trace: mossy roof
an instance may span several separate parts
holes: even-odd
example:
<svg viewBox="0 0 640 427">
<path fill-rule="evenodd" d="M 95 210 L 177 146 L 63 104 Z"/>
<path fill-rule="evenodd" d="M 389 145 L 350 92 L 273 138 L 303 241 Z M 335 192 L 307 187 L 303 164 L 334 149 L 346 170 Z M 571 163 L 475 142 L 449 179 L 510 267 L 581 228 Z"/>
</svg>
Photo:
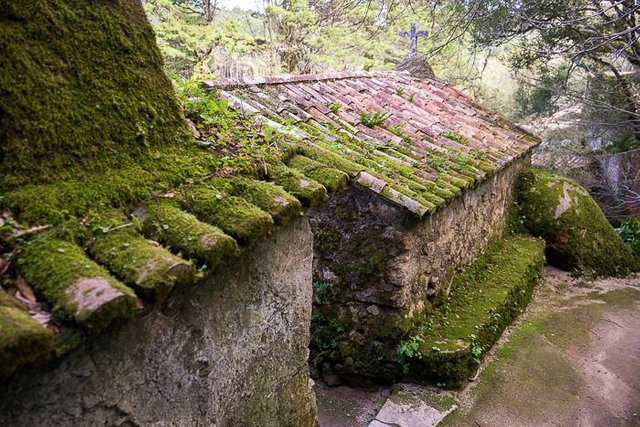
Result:
<svg viewBox="0 0 640 427">
<path fill-rule="evenodd" d="M 6 186 L 3 205 L 25 224 L 49 224 L 54 227 L 21 246 L 15 269 L 35 291 L 35 295 L 51 312 L 59 331 L 52 337 L 43 326 L 33 324 L 26 330 L 15 329 L 9 321 L 2 327 L 3 313 L 0 309 L 0 327 L 16 339 L 0 341 L 0 359 L 12 361 L 0 375 L 7 376 L 23 365 L 61 355 L 108 327 L 111 321 L 142 315 L 161 304 L 173 288 L 193 284 L 220 262 L 232 262 L 242 250 L 265 238 L 279 226 L 302 214 L 304 208 L 326 201 L 328 195 L 354 182 L 421 217 L 447 204 L 450 200 L 528 152 L 539 140 L 439 80 L 417 80 L 404 73 L 359 73 L 256 80 L 239 83 L 221 82 L 207 85 L 239 112 L 236 136 L 263 130 L 265 125 L 276 131 L 276 152 L 268 150 L 254 158 L 260 169 L 227 173 L 214 143 L 204 144 L 189 140 L 175 149 L 163 148 L 156 159 L 137 162 L 129 169 L 111 169 L 112 176 L 91 179 L 83 172 L 58 181 Z M 16 343 L 29 347 L 34 358 L 17 357 Z"/>
<path fill-rule="evenodd" d="M 417 79 L 404 72 L 361 72 L 255 78 L 236 81 L 207 81 L 205 86 L 218 92 L 220 97 L 229 101 L 230 106 L 255 120 L 299 141 L 301 154 L 314 160 L 324 167 L 346 173 L 358 184 L 368 188 L 395 204 L 403 206 L 420 217 L 441 207 L 467 188 L 472 187 L 517 159 L 526 155 L 540 142 L 538 138 L 438 79 Z"/>
</svg>

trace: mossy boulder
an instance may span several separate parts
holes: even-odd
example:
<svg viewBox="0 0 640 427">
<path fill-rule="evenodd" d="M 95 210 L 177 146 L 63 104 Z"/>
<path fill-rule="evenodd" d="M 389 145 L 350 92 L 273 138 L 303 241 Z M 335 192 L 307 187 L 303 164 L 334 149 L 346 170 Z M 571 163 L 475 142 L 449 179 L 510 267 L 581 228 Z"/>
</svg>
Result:
<svg viewBox="0 0 640 427">
<path fill-rule="evenodd" d="M 562 268 L 579 273 L 597 276 L 621 276 L 640 270 L 640 261 L 629 247 L 624 243 L 608 221 L 599 207 L 587 191 L 573 180 L 559 176 L 534 168 L 529 168 L 519 176 L 517 184 L 517 202 L 526 228 L 534 235 L 544 238 L 547 243 L 547 255 L 549 262 Z"/>
</svg>

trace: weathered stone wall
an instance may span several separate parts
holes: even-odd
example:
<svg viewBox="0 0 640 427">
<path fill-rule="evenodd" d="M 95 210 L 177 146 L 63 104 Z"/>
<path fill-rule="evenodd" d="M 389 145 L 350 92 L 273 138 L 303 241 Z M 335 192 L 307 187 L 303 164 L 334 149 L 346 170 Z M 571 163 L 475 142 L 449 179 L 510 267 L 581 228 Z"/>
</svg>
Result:
<svg viewBox="0 0 640 427">
<path fill-rule="evenodd" d="M 314 250 L 314 313 L 312 323 L 312 362 L 334 364 L 337 372 L 361 374 L 390 379 L 397 375 L 396 346 L 414 318 L 447 291 L 452 274 L 470 264 L 491 239 L 504 231 L 512 195 L 512 186 L 518 172 L 529 159 L 518 161 L 473 189 L 467 191 L 444 208 L 421 220 L 401 208 L 391 205 L 366 189 L 353 187 L 334 196 L 328 204 L 313 209 L 309 214 L 315 237 Z"/>
<path fill-rule="evenodd" d="M 185 426 L 210 425 L 315 426 L 315 404 L 310 390 L 307 366 L 311 296 L 312 233 L 306 219 L 298 219 L 279 230 L 274 236 L 218 270 L 197 287 L 177 290 L 163 309 L 111 329 L 92 343 L 64 358 L 57 366 L 23 373 L 0 390 L 0 425 L 181 425 Z"/>
</svg>

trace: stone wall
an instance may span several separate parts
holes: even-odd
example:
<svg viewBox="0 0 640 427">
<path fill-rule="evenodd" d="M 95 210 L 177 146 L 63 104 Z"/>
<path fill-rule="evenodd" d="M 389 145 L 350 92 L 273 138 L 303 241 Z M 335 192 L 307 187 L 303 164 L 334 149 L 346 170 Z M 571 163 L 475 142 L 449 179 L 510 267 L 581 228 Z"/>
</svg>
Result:
<svg viewBox="0 0 640 427">
<path fill-rule="evenodd" d="M 166 306 L 146 316 L 112 328 L 92 343 L 66 357 L 53 367 L 25 372 L 0 391 L 0 425 L 181 425 L 186 426 L 207 425 L 316 426 L 314 399 L 310 390 L 307 366 L 311 299 L 312 236 L 307 219 L 298 219 L 283 227 L 271 238 L 219 269 L 198 287 L 176 290 Z"/>
<path fill-rule="evenodd" d="M 315 237 L 314 250 L 314 312 L 312 322 L 312 363 L 330 365 L 342 374 L 360 374 L 390 380 L 397 376 L 396 346 L 417 316 L 446 293 L 453 274 L 471 263 L 490 240 L 504 231 L 515 177 L 527 159 L 517 161 L 499 173 L 453 200 L 444 208 L 421 220 L 401 208 L 392 205 L 365 189 L 355 186 L 335 195 L 330 202 L 309 212 Z"/>
</svg>

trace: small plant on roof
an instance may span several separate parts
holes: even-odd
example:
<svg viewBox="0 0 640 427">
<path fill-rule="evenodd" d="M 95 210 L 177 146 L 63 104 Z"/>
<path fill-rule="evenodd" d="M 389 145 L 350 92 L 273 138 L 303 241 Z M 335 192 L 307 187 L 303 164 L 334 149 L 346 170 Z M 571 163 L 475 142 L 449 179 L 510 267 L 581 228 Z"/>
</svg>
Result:
<svg viewBox="0 0 640 427">
<path fill-rule="evenodd" d="M 444 137 L 459 143 L 463 145 L 468 145 L 469 141 L 470 140 L 463 135 L 455 132 L 447 132 L 440 135 Z"/>
<path fill-rule="evenodd" d="M 398 125 L 398 126 L 387 127 L 387 131 L 397 136 L 402 138 L 404 135 L 403 130 L 402 132 L 402 127 Z"/>
<path fill-rule="evenodd" d="M 337 114 L 340 110 L 341 107 L 340 104 L 336 103 L 331 103 L 329 106 L 330 111 L 335 114 Z"/>
<path fill-rule="evenodd" d="M 399 87 L 395 89 L 395 94 L 401 97 L 402 97 L 404 93 L 404 89 L 401 87 Z"/>
<path fill-rule="evenodd" d="M 413 102 L 414 101 L 415 93 L 411 93 L 408 97 L 409 98 L 407 98 L 409 102 Z"/>
<path fill-rule="evenodd" d="M 390 113 L 386 113 L 376 112 L 372 114 L 365 112 L 360 112 L 360 116 L 361 122 L 364 126 L 371 128 L 382 124 L 386 119 L 390 117 Z"/>
</svg>

